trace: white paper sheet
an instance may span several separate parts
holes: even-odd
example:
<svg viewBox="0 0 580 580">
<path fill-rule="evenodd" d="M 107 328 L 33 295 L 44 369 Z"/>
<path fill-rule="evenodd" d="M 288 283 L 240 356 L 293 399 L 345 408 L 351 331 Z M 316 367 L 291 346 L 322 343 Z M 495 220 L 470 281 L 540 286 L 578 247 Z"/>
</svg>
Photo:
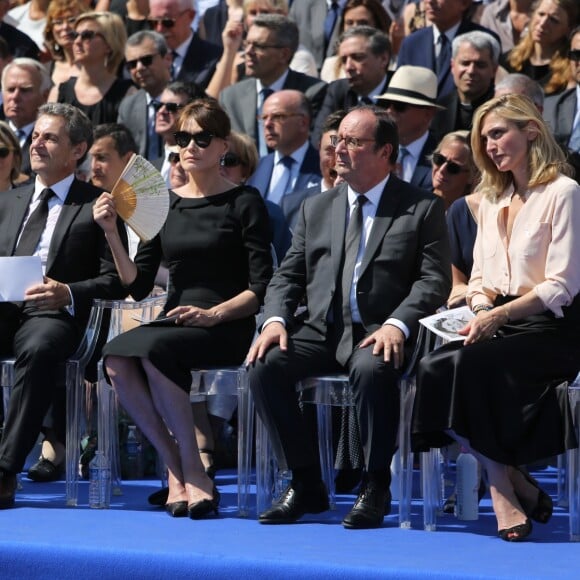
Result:
<svg viewBox="0 0 580 580">
<path fill-rule="evenodd" d="M 449 341 L 465 340 L 465 336 L 458 334 L 457 330 L 461 329 L 466 326 L 469 321 L 475 316 L 468 306 L 465 306 L 457 308 L 443 311 L 436 314 L 419 320 L 419 322 L 437 335 Z"/>
<path fill-rule="evenodd" d="M 15 256 L 11 257 L 0 257 L 0 302 L 20 301 L 24 301 L 24 294 L 27 289 L 37 284 L 42 283 L 43 279 L 41 260 L 40 256 Z"/>
</svg>

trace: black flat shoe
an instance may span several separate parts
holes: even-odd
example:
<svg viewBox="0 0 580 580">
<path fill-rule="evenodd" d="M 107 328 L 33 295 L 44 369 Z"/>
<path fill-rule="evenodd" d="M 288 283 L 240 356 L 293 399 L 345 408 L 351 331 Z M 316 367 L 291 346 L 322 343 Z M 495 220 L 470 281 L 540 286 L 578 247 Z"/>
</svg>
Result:
<svg viewBox="0 0 580 580">
<path fill-rule="evenodd" d="M 27 473 L 28 478 L 36 482 L 51 482 L 60 480 L 62 476 L 64 464 L 56 465 L 52 462 L 42 457 L 41 457 L 38 462 L 31 466 Z"/>
<path fill-rule="evenodd" d="M 165 507 L 166 512 L 172 517 L 186 517 L 188 514 L 188 506 L 187 501 L 179 501 L 166 504 Z"/>
<path fill-rule="evenodd" d="M 553 503 L 552 499 L 545 491 L 541 489 L 537 481 L 523 469 L 519 467 L 514 467 L 526 480 L 529 483 L 538 490 L 538 498 L 536 504 L 532 507 L 531 507 L 523 502 L 523 498 L 516 492 L 516 496 L 527 516 L 538 523 L 546 524 L 551 518 L 553 511 Z"/>
<path fill-rule="evenodd" d="M 499 530 L 498 533 L 502 540 L 510 542 L 519 542 L 524 540 L 531 534 L 532 528 L 532 524 L 530 520 L 526 518 L 526 521 L 522 524 L 517 525 L 510 528 Z"/>
<path fill-rule="evenodd" d="M 216 515 L 218 514 L 219 499 L 214 497 L 213 499 L 206 499 L 187 505 L 187 512 L 190 518 L 196 520 L 205 518 L 209 516 Z"/>
</svg>

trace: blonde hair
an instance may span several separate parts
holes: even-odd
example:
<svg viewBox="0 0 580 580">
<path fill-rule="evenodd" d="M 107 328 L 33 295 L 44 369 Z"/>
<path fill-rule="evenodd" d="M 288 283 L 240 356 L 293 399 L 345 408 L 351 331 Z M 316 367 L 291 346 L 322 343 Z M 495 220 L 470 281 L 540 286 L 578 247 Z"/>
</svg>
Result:
<svg viewBox="0 0 580 580">
<path fill-rule="evenodd" d="M 247 175 L 245 177 L 247 180 L 255 171 L 259 161 L 259 155 L 254 140 L 246 134 L 233 131 L 231 131 L 228 137 L 229 151 L 236 154 L 240 158 L 241 164 L 247 171 Z"/>
<path fill-rule="evenodd" d="M 466 130 L 458 130 L 446 134 L 441 140 L 434 151 L 434 153 L 440 153 L 443 147 L 451 143 L 456 142 L 462 144 L 467 155 L 467 163 L 466 165 L 469 170 L 472 184 L 476 181 L 479 174 L 478 169 L 474 161 L 471 147 L 470 136 L 470 132 Z"/>
<path fill-rule="evenodd" d="M 513 174 L 508 171 L 503 172 L 499 171 L 486 152 L 485 138 L 481 134 L 482 126 L 486 116 L 492 112 L 502 119 L 515 125 L 521 131 L 526 131 L 532 123 L 537 134 L 533 140 L 529 141 L 527 158 L 529 179 L 527 187 L 536 187 L 553 181 L 560 173 L 571 174 L 571 168 L 566 162 L 564 153 L 557 143 L 534 103 L 526 96 L 514 94 L 500 96 L 490 100 L 479 107 L 474 116 L 471 137 L 471 145 L 475 163 L 481 172 L 481 179 L 476 189 L 491 199 L 495 199 L 513 183 Z"/>
<path fill-rule="evenodd" d="M 551 74 L 550 78 L 543 88 L 546 95 L 565 90 L 570 77 L 570 63 L 568 57 L 568 33 L 575 27 L 578 16 L 578 0 L 551 0 L 566 13 L 568 21 L 568 32 L 560 39 L 549 64 Z M 537 11 L 543 0 L 537 0 L 534 4 L 528 34 L 522 38 L 509 54 L 508 61 L 514 71 L 521 72 L 525 62 L 529 60 L 534 51 L 534 42 L 531 31 Z"/>
<path fill-rule="evenodd" d="M 13 152 L 13 157 L 12 166 L 10 174 L 10 179 L 12 183 L 16 183 L 21 175 L 22 153 L 18 139 L 6 122 L 0 120 L 0 145 L 4 145 Z"/>
<path fill-rule="evenodd" d="M 75 25 L 75 29 L 81 22 L 89 20 L 96 22 L 105 41 L 111 51 L 106 60 L 105 66 L 108 71 L 112 73 L 117 74 L 119 66 L 124 58 L 124 52 L 127 39 L 127 33 L 123 21 L 120 16 L 115 13 L 109 12 L 87 12 L 80 15 L 77 19 Z"/>
</svg>

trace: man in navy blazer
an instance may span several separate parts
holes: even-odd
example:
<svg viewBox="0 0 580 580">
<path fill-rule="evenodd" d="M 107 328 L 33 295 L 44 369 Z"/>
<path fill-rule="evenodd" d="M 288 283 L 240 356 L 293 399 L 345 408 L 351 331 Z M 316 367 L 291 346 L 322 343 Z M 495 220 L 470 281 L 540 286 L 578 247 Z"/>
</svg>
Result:
<svg viewBox="0 0 580 580">
<path fill-rule="evenodd" d="M 454 38 L 461 34 L 475 30 L 479 30 L 489 33 L 500 42 L 499 37 L 492 31 L 472 22 L 465 14 L 472 5 L 473 0 L 425 0 L 426 19 L 433 24 L 420 29 L 405 37 L 400 48 L 398 58 L 398 67 L 405 65 L 414 65 L 428 68 L 437 74 L 438 82 L 438 91 L 437 96 L 441 98 L 451 92 L 454 88 L 454 83 L 451 71 L 451 44 Z M 437 64 L 441 50 L 446 57 L 440 61 L 440 67 Z"/>
<path fill-rule="evenodd" d="M 288 212 L 295 211 L 304 198 L 304 191 L 311 187 L 320 186 L 321 178 L 318 152 L 308 141 L 311 116 L 309 102 L 302 92 L 294 90 L 283 90 L 275 93 L 266 99 L 263 109 L 264 132 L 265 142 L 274 152 L 260 159 L 257 169 L 247 182 L 256 187 L 264 198 L 280 206 L 287 217 Z"/>
<path fill-rule="evenodd" d="M 71 105 L 54 103 L 41 106 L 33 132 L 31 151 L 31 166 L 36 175 L 35 183 L 23 186 L 0 198 L 0 256 L 39 256 L 42 267 L 43 282 L 26 289 L 25 303 L 0 302 L 0 356 L 15 356 L 15 376 L 0 446 L 0 510 L 14 506 L 17 474 L 22 470 L 26 458 L 36 441 L 51 402 L 55 412 L 64 413 L 64 364 L 77 348 L 88 319 L 93 298 L 118 299 L 128 294 L 120 282 L 102 230 L 93 220 L 92 204 L 103 190 L 75 178 L 74 172 L 77 165 L 83 161 L 92 142 L 93 127 L 86 115 Z M 119 222 L 119 230 L 125 239 L 123 226 Z"/>
</svg>

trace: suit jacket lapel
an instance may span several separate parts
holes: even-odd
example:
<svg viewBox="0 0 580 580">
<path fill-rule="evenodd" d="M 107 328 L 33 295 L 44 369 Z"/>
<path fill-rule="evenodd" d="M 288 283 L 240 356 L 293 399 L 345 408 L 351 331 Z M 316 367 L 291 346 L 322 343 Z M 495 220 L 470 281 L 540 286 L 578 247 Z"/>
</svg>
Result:
<svg viewBox="0 0 580 580">
<path fill-rule="evenodd" d="M 48 255 L 46 267 L 46 272 L 48 272 L 52 266 L 73 220 L 81 209 L 84 201 L 82 195 L 78 190 L 79 182 L 75 179 L 71 186 L 58 218 L 51 240 Z"/>
<path fill-rule="evenodd" d="M 397 186 L 399 180 L 392 173 L 382 194 L 373 223 L 372 228 L 362 261 L 359 278 L 362 277 L 370 263 L 392 223 L 396 209 L 399 203 L 400 192 Z"/>
<path fill-rule="evenodd" d="M 333 272 L 333 281 L 337 280 L 338 275 L 340 268 L 344 249 L 346 220 L 348 200 L 346 184 L 341 184 L 339 192 L 333 200 L 331 220 L 331 253 Z"/>
<path fill-rule="evenodd" d="M 14 195 L 15 201 L 11 205 L 11 218 L 7 230 L 5 234 L 7 242 L 6 245 L 7 256 L 11 255 L 16 245 L 17 240 L 30 204 L 34 191 L 34 185 L 30 184 Z"/>
</svg>

